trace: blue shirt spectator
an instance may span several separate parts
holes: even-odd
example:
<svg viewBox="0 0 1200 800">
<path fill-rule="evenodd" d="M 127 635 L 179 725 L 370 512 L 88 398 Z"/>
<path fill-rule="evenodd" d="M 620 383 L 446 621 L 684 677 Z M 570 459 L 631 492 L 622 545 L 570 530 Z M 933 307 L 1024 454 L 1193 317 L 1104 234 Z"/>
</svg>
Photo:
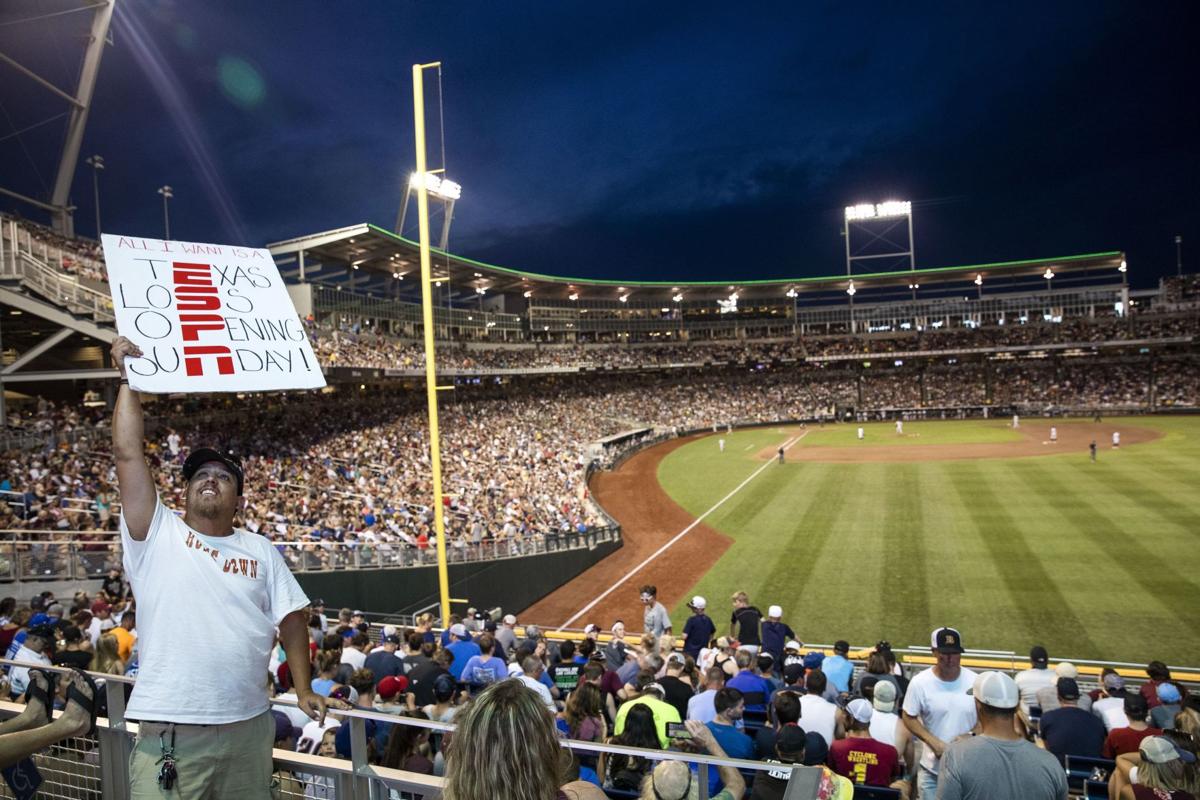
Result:
<svg viewBox="0 0 1200 800">
<path fill-rule="evenodd" d="M 471 657 L 483 655 L 481 649 L 470 637 L 464 626 L 460 623 L 451 627 L 451 632 L 455 640 L 445 648 L 455 657 L 448 669 L 457 682 L 463 680 L 462 673 Z"/>
<path fill-rule="evenodd" d="M 849 648 L 848 642 L 839 639 L 834 646 L 834 655 L 824 660 L 820 668 L 826 676 L 830 684 L 840 693 L 849 692 L 849 686 L 854 670 L 853 664 L 846 658 Z"/>
<path fill-rule="evenodd" d="M 743 696 L 750 695 L 752 702 L 745 703 L 745 710 L 755 712 L 766 712 L 766 704 L 772 693 L 774 688 L 769 681 L 751 670 L 744 668 L 726 683 L 726 688 L 737 689 Z M 739 668 L 742 660 L 740 656 L 744 653 L 748 656 L 747 651 L 739 651 Z"/>
</svg>

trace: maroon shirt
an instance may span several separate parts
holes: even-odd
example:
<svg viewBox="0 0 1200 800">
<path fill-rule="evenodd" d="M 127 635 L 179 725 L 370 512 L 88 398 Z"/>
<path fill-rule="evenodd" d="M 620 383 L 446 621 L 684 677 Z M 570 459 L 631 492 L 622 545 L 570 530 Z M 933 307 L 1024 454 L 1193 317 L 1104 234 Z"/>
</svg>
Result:
<svg viewBox="0 0 1200 800">
<path fill-rule="evenodd" d="M 833 742 L 829 749 L 828 764 L 837 774 L 848 778 L 856 784 L 887 787 L 896 778 L 899 768 L 899 757 L 896 747 L 870 738 L 846 738 Z"/>
<path fill-rule="evenodd" d="M 1117 728 L 1110 731 L 1104 743 L 1102 754 L 1105 758 L 1115 758 L 1119 755 L 1138 752 L 1142 740 L 1148 737 L 1162 735 L 1162 730 L 1152 727 L 1148 727 L 1144 730 L 1135 730 L 1129 727 Z"/>
</svg>

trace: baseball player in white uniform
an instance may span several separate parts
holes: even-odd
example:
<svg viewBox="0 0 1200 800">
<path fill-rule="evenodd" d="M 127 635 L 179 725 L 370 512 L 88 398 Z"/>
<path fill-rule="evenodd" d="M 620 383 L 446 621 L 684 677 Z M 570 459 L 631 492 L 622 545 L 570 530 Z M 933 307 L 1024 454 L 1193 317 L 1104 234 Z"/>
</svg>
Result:
<svg viewBox="0 0 1200 800">
<path fill-rule="evenodd" d="M 719 448 L 719 452 L 723 453 L 725 449 L 725 445 L 726 443 L 724 438 L 719 438 L 718 441 Z"/>
<path fill-rule="evenodd" d="M 860 441 L 864 439 L 864 427 L 857 427 L 857 437 Z"/>
<path fill-rule="evenodd" d="M 895 425 L 895 430 L 897 435 L 903 435 L 903 421 L 897 418 Z"/>
<path fill-rule="evenodd" d="M 1050 442 L 1054 445 L 1057 441 L 1057 429 L 1054 425 L 1050 429 Z"/>
<path fill-rule="evenodd" d="M 1112 435 L 1112 448 L 1119 448 L 1120 444 L 1120 432 L 1114 431 Z"/>
<path fill-rule="evenodd" d="M 1013 429 L 1018 429 L 1020 425 L 1019 420 L 1019 415 L 1014 414 L 1012 418 L 1012 425 Z"/>
</svg>

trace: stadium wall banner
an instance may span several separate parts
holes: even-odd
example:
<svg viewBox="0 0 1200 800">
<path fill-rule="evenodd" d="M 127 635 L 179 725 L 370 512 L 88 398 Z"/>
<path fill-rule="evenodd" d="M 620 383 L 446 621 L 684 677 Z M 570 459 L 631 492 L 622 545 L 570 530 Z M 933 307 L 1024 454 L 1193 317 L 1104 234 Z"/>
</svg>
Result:
<svg viewBox="0 0 1200 800">
<path fill-rule="evenodd" d="M 139 346 L 145 355 L 126 361 L 130 388 L 148 393 L 257 391 L 319 388 L 326 385 L 321 368 L 274 261 L 266 249 L 103 234 L 103 248 L 118 331 Z"/>
</svg>

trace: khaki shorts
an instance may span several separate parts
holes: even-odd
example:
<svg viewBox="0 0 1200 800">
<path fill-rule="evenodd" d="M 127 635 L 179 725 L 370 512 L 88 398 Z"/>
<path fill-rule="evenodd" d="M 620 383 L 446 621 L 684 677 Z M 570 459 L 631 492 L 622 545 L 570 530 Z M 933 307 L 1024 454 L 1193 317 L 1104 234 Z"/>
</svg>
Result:
<svg viewBox="0 0 1200 800">
<path fill-rule="evenodd" d="M 269 799 L 273 771 L 272 750 L 275 724 L 269 711 L 245 721 L 208 726 L 151 722 L 142 722 L 130 759 L 130 797 L 136 800 L 168 798 L 175 800 L 245 800 Z M 158 780 L 162 750 L 160 739 L 169 747 L 173 730 L 177 780 L 169 793 L 159 787 Z"/>
</svg>

